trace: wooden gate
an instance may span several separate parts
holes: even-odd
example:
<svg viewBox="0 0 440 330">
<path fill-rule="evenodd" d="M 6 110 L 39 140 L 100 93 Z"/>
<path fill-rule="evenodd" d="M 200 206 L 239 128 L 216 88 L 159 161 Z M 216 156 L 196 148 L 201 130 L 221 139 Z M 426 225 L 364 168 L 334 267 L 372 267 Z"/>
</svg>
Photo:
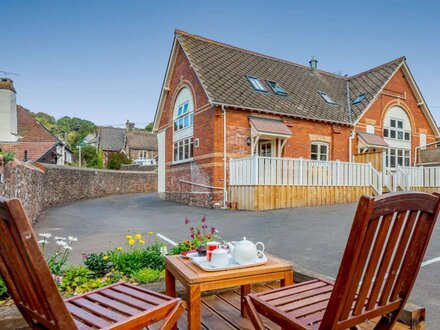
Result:
<svg viewBox="0 0 440 330">
<path fill-rule="evenodd" d="M 354 154 L 354 162 L 357 163 L 371 163 L 373 167 L 376 171 L 381 172 L 383 171 L 383 151 L 378 151 L 374 152 L 371 152 L 358 154 Z"/>
</svg>

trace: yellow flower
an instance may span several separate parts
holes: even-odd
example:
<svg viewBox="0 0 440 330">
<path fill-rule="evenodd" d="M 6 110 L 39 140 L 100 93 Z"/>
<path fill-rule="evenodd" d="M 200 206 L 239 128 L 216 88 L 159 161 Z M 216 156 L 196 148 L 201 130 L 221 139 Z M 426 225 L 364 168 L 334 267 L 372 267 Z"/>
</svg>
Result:
<svg viewBox="0 0 440 330">
<path fill-rule="evenodd" d="M 149 230 L 148 235 L 150 235 L 150 236 L 154 234 L 151 230 L 150 232 Z"/>
<path fill-rule="evenodd" d="M 145 241 L 143 240 L 139 240 L 139 243 L 142 245 L 146 244 L 145 243 Z"/>
<path fill-rule="evenodd" d="M 132 235 L 126 235 L 126 239 L 129 240 L 133 239 Z"/>
<path fill-rule="evenodd" d="M 135 237 L 138 241 L 139 240 L 142 238 L 142 235 L 140 234 L 136 234 Z"/>
<path fill-rule="evenodd" d="M 129 245 L 134 245 L 135 244 L 135 240 L 131 239 L 129 239 L 128 242 Z"/>
<path fill-rule="evenodd" d="M 122 251 L 124 249 L 121 247 L 117 247 L 117 251 Z"/>
<path fill-rule="evenodd" d="M 103 257 L 104 260 L 108 260 L 109 258 L 110 257 L 106 255 L 104 256 Z"/>
</svg>

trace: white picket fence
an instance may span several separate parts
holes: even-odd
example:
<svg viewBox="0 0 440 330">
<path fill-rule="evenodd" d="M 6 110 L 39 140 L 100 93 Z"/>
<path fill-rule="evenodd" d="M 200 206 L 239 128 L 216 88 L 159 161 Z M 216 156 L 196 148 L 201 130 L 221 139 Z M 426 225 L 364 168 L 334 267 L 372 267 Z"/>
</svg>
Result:
<svg viewBox="0 0 440 330">
<path fill-rule="evenodd" d="M 321 161 L 301 159 L 252 156 L 249 157 L 230 160 L 230 185 L 236 186 L 243 185 L 270 185 L 309 186 L 372 186 L 378 195 L 382 193 L 382 174 L 378 172 L 368 163 L 354 163 L 335 161 Z"/>
<path fill-rule="evenodd" d="M 409 190 L 413 187 L 440 187 L 440 167 L 415 167 L 397 166 L 395 175 L 394 179 L 397 186 L 404 190 Z"/>
</svg>

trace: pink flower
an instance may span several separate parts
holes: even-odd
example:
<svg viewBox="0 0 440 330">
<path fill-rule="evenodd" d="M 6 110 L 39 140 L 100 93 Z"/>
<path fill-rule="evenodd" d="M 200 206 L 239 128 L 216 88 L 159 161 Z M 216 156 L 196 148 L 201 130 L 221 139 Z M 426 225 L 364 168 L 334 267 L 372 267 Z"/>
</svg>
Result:
<svg viewBox="0 0 440 330">
<path fill-rule="evenodd" d="M 202 219 L 202 223 L 206 222 L 206 216 L 203 216 Z"/>
<path fill-rule="evenodd" d="M 191 234 L 191 238 L 194 239 L 195 238 L 194 234 Z"/>
<path fill-rule="evenodd" d="M 215 227 L 211 227 L 211 232 L 213 235 L 216 231 Z"/>
<path fill-rule="evenodd" d="M 189 224 L 189 219 L 187 218 L 185 218 L 185 224 Z"/>
</svg>

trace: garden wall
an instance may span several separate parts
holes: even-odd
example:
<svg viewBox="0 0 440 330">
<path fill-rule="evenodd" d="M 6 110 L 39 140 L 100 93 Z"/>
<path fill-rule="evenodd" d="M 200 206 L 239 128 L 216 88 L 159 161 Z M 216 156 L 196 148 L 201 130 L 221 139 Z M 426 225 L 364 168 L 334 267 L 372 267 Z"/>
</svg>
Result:
<svg viewBox="0 0 440 330">
<path fill-rule="evenodd" d="M 16 197 L 21 199 L 30 219 L 34 223 L 45 207 L 83 199 L 87 199 L 116 194 L 157 192 L 157 173 L 151 172 L 124 171 L 102 170 L 45 164 L 40 164 L 36 167 L 16 161 L 5 166 L 4 173 L 4 182 L 0 184 L 0 194 L 10 198 Z"/>
</svg>

